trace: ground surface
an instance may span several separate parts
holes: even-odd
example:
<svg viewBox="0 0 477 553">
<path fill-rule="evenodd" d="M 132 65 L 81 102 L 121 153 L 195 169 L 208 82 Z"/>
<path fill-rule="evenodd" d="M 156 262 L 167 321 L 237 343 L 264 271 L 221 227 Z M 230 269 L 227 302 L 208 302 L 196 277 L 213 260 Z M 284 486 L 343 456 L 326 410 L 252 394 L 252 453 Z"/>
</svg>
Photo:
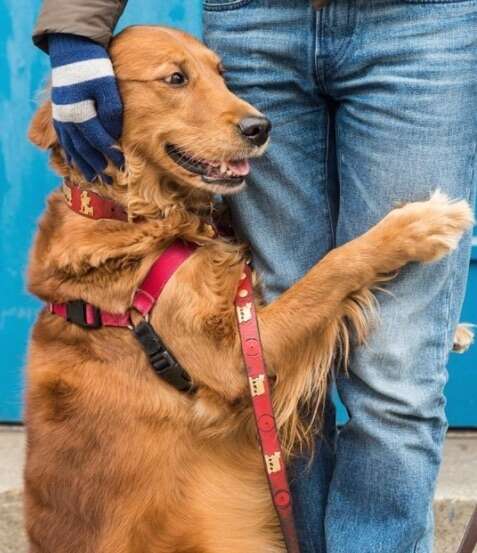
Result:
<svg viewBox="0 0 477 553">
<path fill-rule="evenodd" d="M 455 553 L 466 524 L 477 501 L 477 433 L 461 433 L 453 432 L 448 435 L 445 447 L 444 461 L 439 480 L 435 503 L 436 525 L 436 542 L 435 553 Z M 0 427 L 0 553 L 26 553 L 27 549 L 22 529 L 21 502 L 22 472 L 25 442 L 23 429 L 16 427 Z"/>
</svg>

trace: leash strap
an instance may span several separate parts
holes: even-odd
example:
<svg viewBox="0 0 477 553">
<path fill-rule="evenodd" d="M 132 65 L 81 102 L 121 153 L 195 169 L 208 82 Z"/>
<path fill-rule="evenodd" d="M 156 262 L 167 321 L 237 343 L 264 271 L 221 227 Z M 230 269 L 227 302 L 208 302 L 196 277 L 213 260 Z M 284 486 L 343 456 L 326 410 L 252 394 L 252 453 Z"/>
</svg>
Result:
<svg viewBox="0 0 477 553">
<path fill-rule="evenodd" d="M 458 550 L 458 553 L 473 553 L 477 545 L 477 506 L 476 506 L 473 513 L 471 518 L 466 528 L 464 536 Z"/>
<path fill-rule="evenodd" d="M 258 325 L 250 267 L 246 265 L 238 288 L 235 300 L 236 313 L 241 340 L 241 345 L 247 371 L 255 419 L 267 477 L 274 506 L 278 515 L 288 553 L 300 553 L 294 520 L 291 495 L 286 472 L 285 462 L 275 421 L 269 381 L 266 371 Z"/>
</svg>

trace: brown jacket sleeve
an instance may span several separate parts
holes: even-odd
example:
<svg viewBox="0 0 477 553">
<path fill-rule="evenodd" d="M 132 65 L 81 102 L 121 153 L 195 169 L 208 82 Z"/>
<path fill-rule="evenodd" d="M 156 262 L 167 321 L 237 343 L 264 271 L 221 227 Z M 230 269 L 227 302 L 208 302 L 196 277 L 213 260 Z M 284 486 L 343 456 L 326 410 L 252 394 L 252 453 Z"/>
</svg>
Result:
<svg viewBox="0 0 477 553">
<path fill-rule="evenodd" d="M 126 5 L 127 0 L 44 0 L 33 36 L 34 43 L 45 51 L 47 50 L 47 35 L 51 33 L 68 33 L 89 38 L 107 47 L 116 24 Z"/>
</svg>

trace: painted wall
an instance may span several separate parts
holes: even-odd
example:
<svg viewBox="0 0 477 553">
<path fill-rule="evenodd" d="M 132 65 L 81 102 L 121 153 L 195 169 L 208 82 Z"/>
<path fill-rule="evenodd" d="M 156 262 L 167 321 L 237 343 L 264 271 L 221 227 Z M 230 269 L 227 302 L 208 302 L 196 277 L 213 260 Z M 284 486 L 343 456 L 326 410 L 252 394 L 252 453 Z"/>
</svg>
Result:
<svg viewBox="0 0 477 553">
<path fill-rule="evenodd" d="M 39 91 L 49 68 L 47 57 L 31 45 L 30 36 L 41 0 L 0 0 L 0 258 L 2 262 L 0 272 L 0 421 L 18 421 L 21 417 L 22 375 L 29 331 L 41 304 L 25 292 L 25 274 L 28 251 L 37 220 L 43 208 L 46 195 L 57 185 L 58 181 L 47 168 L 47 156 L 29 145 L 26 139 L 28 123 L 37 104 Z M 472 353 L 459 357 L 453 356 L 451 362 L 451 381 L 448 387 L 448 411 L 451 424 L 461 426 L 477 426 L 477 346 Z M 131 24 L 159 22 L 181 27 L 200 36 L 201 0 L 169 0 L 163 3 L 156 0 L 131 0 L 118 28 Z M 465 320 L 477 323 L 477 247 L 475 247 L 473 270 L 464 315 Z"/>
<path fill-rule="evenodd" d="M 48 57 L 32 45 L 30 36 L 41 2 L 37 0 L 0 0 L 0 230 L 0 257 L 2 261 L 0 271 L 0 421 L 15 421 L 21 418 L 23 370 L 29 331 L 38 311 L 41 307 L 40 303 L 26 292 L 25 277 L 27 255 L 38 218 L 43 209 L 45 198 L 50 191 L 57 186 L 58 181 L 47 167 L 47 156 L 29 144 L 26 139 L 28 124 L 38 102 L 39 94 L 49 70 Z M 199 36 L 201 32 L 201 0 L 169 0 L 162 2 L 155 0 L 131 0 L 117 29 L 131 24 L 152 23 L 158 22 L 182 28 Z"/>
</svg>

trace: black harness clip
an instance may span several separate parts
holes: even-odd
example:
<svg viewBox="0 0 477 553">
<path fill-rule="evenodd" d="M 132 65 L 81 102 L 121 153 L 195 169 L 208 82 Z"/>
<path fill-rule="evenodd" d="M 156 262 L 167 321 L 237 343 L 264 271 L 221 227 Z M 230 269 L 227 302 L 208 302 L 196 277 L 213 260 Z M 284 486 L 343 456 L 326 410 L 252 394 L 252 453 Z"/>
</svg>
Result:
<svg viewBox="0 0 477 553">
<path fill-rule="evenodd" d="M 89 305 L 89 307 L 92 311 L 94 321 L 88 322 L 87 317 L 87 308 L 88 304 L 83 300 L 74 300 L 66 303 L 66 320 L 84 328 L 91 329 L 96 329 L 101 327 L 101 318 L 100 311 L 96 306 Z"/>
<path fill-rule="evenodd" d="M 149 359 L 150 363 L 157 375 L 180 392 L 193 393 L 196 389 L 193 384 L 190 376 L 181 366 L 170 352 L 168 351 L 161 338 L 156 332 L 149 322 L 143 319 L 133 329 L 135 335 Z"/>
</svg>

